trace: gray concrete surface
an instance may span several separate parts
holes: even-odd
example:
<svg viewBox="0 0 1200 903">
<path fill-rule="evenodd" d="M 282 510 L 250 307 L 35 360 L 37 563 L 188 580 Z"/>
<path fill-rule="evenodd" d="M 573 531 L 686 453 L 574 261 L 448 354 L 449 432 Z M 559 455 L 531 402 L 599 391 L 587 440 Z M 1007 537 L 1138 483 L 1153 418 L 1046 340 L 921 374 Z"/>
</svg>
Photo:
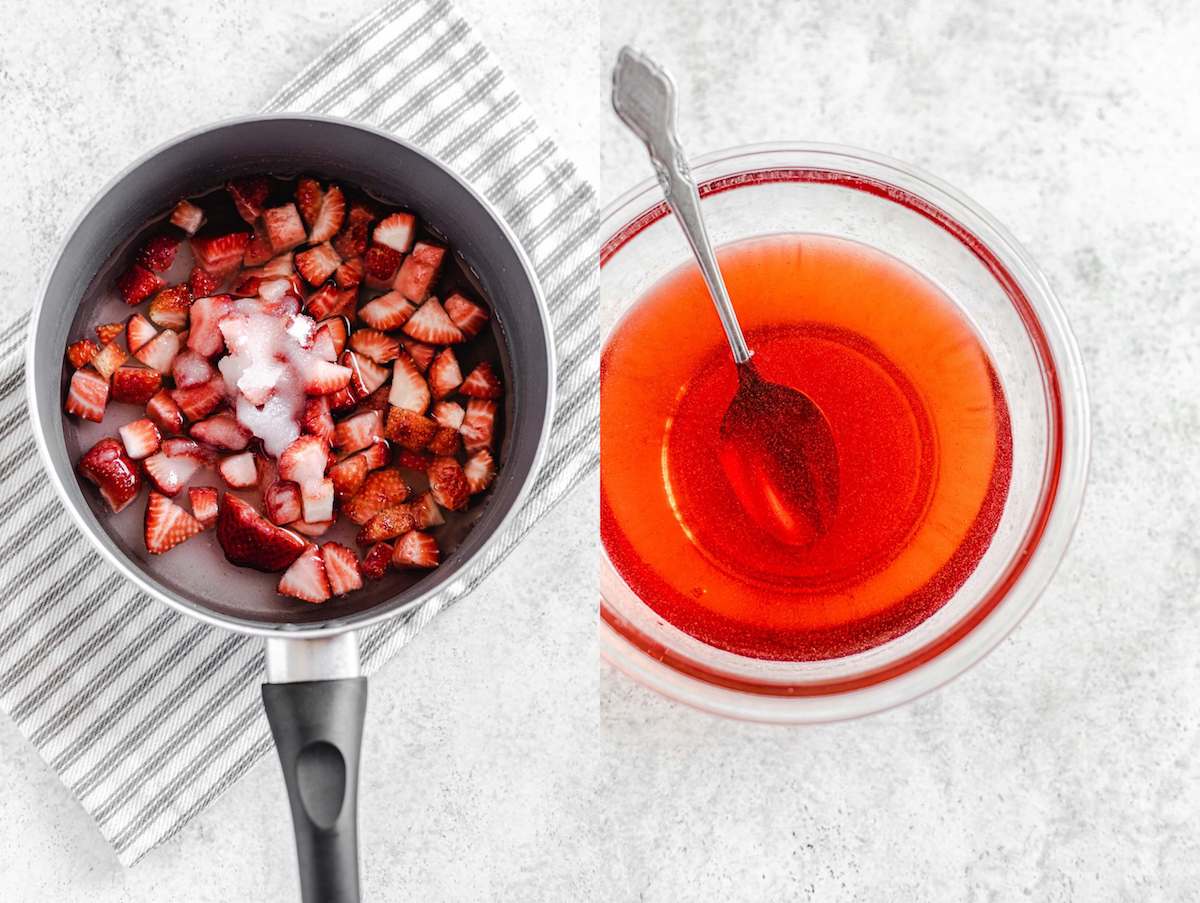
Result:
<svg viewBox="0 0 1200 903">
<path fill-rule="evenodd" d="M 1197 482 L 1200 366 L 1200 218 L 1193 188 L 1200 155 L 1195 86 L 1200 83 L 1200 9 L 1185 0 L 867 3 L 609 0 L 608 4 L 457 0 L 533 107 L 610 198 L 644 175 L 640 153 L 606 113 L 607 67 L 620 43 L 633 39 L 675 68 L 685 105 L 683 137 L 698 152 L 749 141 L 795 136 L 857 144 L 918 163 L 973 195 L 1031 248 L 1065 302 L 1089 365 L 1095 426 L 1094 467 L 1082 526 L 1053 586 L 1015 635 L 970 673 L 915 705 L 855 723 L 799 731 L 729 723 L 666 702 L 597 664 L 594 635 L 594 488 L 581 488 L 469 601 L 443 616 L 373 681 L 363 790 L 364 882 L 370 900 L 1193 900 L 1199 885 L 1200 721 L 1193 698 L 1200 687 L 1200 489 Z M 6 241 L 0 242 L 0 319 L 26 307 L 65 225 L 99 184 L 136 153 L 195 122 L 253 109 L 374 2 L 232 2 L 172 7 L 112 4 L 81 10 L 0 0 L 0 107 Z M 124 872 L 80 809 L 8 721 L 0 718 L 0 899 L 138 903 L 292 899 L 295 889 L 286 805 L 274 763 L 263 764 L 174 839 Z"/>
</svg>

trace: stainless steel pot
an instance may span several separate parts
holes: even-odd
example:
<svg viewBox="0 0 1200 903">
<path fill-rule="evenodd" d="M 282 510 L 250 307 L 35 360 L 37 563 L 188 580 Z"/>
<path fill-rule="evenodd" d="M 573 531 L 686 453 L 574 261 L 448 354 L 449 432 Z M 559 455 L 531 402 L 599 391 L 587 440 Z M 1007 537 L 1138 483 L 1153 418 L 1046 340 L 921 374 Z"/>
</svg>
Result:
<svg viewBox="0 0 1200 903">
<path fill-rule="evenodd" d="M 294 115 L 250 117 L 224 122 L 183 135 L 141 158 L 104 188 L 71 229 L 51 267 L 30 324 L 26 378 L 31 421 L 49 479 L 75 522 L 105 559 L 148 594 L 184 614 L 216 627 L 265 638 L 267 678 L 262 690 L 291 802 L 304 902 L 359 900 L 356 801 L 359 755 L 366 698 L 366 680 L 360 676 L 357 631 L 407 613 L 450 584 L 489 547 L 528 492 L 545 450 L 553 404 L 555 364 L 547 310 L 530 261 L 500 215 L 460 177 L 428 154 L 388 134 L 336 119 Z M 436 570 L 401 591 L 383 581 L 342 602 L 316 606 L 239 607 L 215 596 L 198 581 L 168 580 L 156 574 L 147 557 L 106 527 L 103 508 L 80 487 L 74 467 L 78 454 L 62 414 L 67 379 L 61 360 L 78 312 L 122 253 L 119 243 L 185 196 L 200 193 L 235 177 L 263 172 L 282 174 L 303 172 L 358 185 L 374 195 L 410 206 L 447 239 L 469 265 L 492 306 L 501 341 L 508 390 L 497 478 L 472 527 Z"/>
</svg>

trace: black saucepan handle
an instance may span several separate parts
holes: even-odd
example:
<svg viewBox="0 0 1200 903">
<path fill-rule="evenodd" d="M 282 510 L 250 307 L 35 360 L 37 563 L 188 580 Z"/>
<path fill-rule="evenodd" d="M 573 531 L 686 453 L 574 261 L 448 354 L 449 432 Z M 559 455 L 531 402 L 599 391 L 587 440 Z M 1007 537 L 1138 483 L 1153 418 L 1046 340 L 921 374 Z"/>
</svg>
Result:
<svg viewBox="0 0 1200 903">
<path fill-rule="evenodd" d="M 357 794 L 360 753 L 367 694 L 365 677 L 285 683 L 262 684 L 263 703 L 272 729 L 291 804 L 303 903 L 356 903 L 360 900 L 357 839 Z"/>
</svg>

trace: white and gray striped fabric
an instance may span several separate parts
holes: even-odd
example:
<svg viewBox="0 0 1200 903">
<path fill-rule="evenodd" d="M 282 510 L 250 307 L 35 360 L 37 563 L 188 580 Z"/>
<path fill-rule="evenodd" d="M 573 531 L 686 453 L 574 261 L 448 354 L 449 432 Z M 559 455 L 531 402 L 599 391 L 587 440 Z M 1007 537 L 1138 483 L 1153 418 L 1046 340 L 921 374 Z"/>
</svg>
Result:
<svg viewBox="0 0 1200 903">
<path fill-rule="evenodd" d="M 262 663 L 260 643 L 191 622 L 131 588 L 95 554 L 64 513 L 43 478 L 27 422 L 23 388 L 24 322 L 0 334 L 0 687 L 0 703 L 87 810 L 124 864 L 132 864 L 201 811 L 272 748 L 259 697 Z M 597 267 L 593 237 L 596 224 L 594 193 L 531 117 L 488 53 L 446 0 L 395 0 L 354 28 L 267 105 L 268 111 L 313 111 L 371 123 L 425 147 L 470 179 L 505 215 L 534 261 L 549 304 L 559 362 L 558 396 L 550 451 L 527 503 L 489 554 L 452 588 L 404 620 L 395 620 L 362 637 L 365 670 L 377 670 L 440 611 L 473 589 L 567 491 L 597 467 Z"/>
</svg>

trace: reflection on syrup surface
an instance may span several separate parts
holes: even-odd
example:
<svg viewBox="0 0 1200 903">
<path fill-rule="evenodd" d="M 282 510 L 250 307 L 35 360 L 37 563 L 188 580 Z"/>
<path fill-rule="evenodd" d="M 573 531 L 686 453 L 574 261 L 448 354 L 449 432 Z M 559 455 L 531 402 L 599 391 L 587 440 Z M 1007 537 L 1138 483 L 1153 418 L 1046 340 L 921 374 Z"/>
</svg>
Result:
<svg viewBox="0 0 1200 903">
<path fill-rule="evenodd" d="M 824 236 L 790 235 L 750 240 L 720 250 L 722 269 L 762 377 L 803 391 L 823 410 L 833 432 L 838 454 L 839 504 L 826 532 L 808 546 L 787 545 L 766 534 L 742 510 L 722 470 L 718 454 L 720 421 L 736 389 L 736 370 L 699 273 L 691 264 L 669 275 L 635 303 L 614 331 L 603 353 L 601 395 L 601 530 L 609 558 L 628 585 L 665 620 L 712 646 L 763 659 L 812 660 L 843 656 L 874 647 L 914 627 L 947 601 L 977 565 L 1002 514 L 1011 468 L 1011 436 L 1004 397 L 987 353 L 967 321 L 938 288 L 892 257 L 856 243 Z"/>
</svg>

